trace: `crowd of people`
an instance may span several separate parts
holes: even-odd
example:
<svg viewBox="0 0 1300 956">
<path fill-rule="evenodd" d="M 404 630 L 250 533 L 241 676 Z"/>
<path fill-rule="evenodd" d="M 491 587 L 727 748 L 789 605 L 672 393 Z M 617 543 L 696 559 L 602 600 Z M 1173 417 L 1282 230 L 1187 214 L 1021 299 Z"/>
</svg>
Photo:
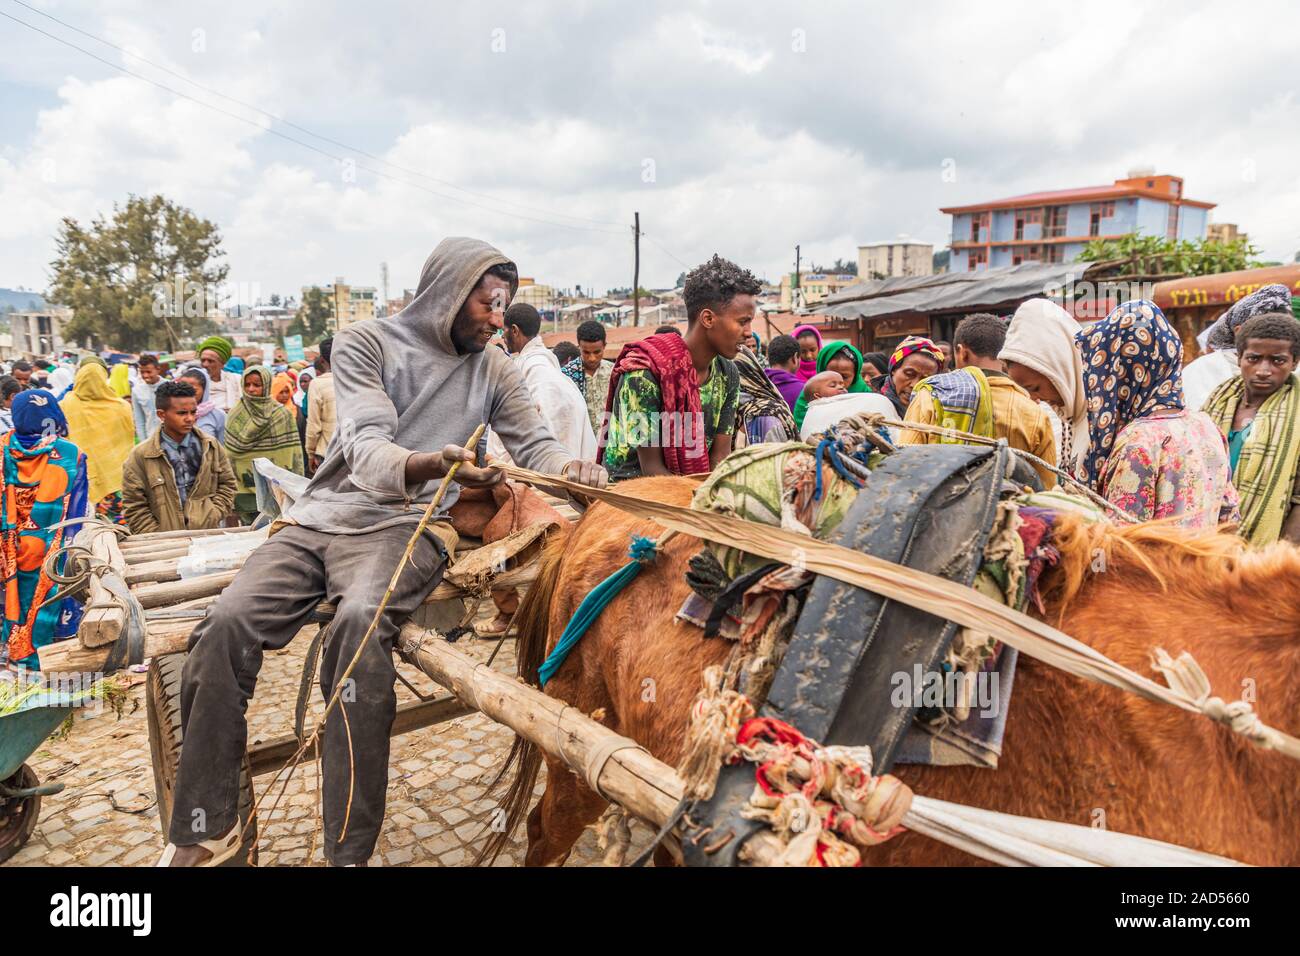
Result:
<svg viewBox="0 0 1300 956">
<path fill-rule="evenodd" d="M 1044 486 L 1084 486 L 1135 520 L 1166 520 L 1192 528 L 1233 527 L 1254 545 L 1300 538 L 1300 383 L 1294 374 L 1300 353 L 1300 329 L 1289 288 L 1266 286 L 1232 304 L 1209 330 L 1206 354 L 1184 368 L 1182 339 L 1158 306 L 1144 299 L 1120 303 L 1103 319 L 1083 328 L 1063 307 L 1044 297 L 1026 301 L 1009 317 L 977 312 L 957 323 L 952 344 L 918 336 L 905 337 L 888 352 L 862 353 L 849 341 L 827 340 L 815 325 L 801 325 L 763 345 L 751 326 L 760 284 L 750 272 L 716 256 L 686 277 L 686 329 L 670 326 L 624 346 L 614 362 L 606 358 L 605 326 L 589 321 L 577 329 L 578 355 L 570 342 L 557 346 L 549 361 L 577 387 L 598 445 L 597 459 L 615 482 L 644 475 L 706 473 L 735 448 L 761 442 L 807 440 L 854 414 L 877 414 L 883 436 L 900 446 L 965 440 L 960 435 L 997 438 L 1029 454 Z M 542 365 L 534 310 L 514 305 L 506 314 L 506 346 L 520 364 Z M 526 375 L 539 411 L 558 436 L 576 429 L 581 411 L 573 401 L 558 401 Z M 587 445 L 567 442 L 575 456 Z"/>
<path fill-rule="evenodd" d="M 0 378 L 0 434 L 4 435 L 3 486 L 5 509 L 0 521 L 0 554 L 4 561 L 5 611 L 0 661 L 35 668 L 40 646 L 75 633 L 81 610 L 73 600 L 45 602 L 53 583 L 43 568 L 47 554 L 69 543 L 77 528 L 67 522 L 92 515 L 139 533 L 211 528 L 252 522 L 257 513 L 252 461 L 262 457 L 297 474 L 311 474 L 324 458 L 337 424 L 330 367 L 332 338 L 320 343 L 316 361 L 246 367 L 228 340 L 215 335 L 200 343 L 196 363 L 169 369 L 154 354 L 111 365 L 93 353 L 75 363 L 14 361 Z"/>
<path fill-rule="evenodd" d="M 605 326 L 585 322 L 567 347 L 546 348 L 537 311 L 520 302 L 506 307 L 519 283 L 516 265 L 486 242 L 456 237 L 440 244 L 427 259 L 412 303 L 398 315 L 357 322 L 338 337 L 339 431 L 323 452 L 309 421 L 300 450 L 289 415 L 298 391 L 275 369 L 227 370 L 221 355 L 202 351 L 208 402 L 226 377 L 240 376 L 240 397 L 226 405 L 225 442 L 156 443 L 161 454 L 140 453 L 141 487 L 178 472 L 233 491 L 231 507 L 240 512 L 248 457 L 258 450 L 288 466 L 318 466 L 313 479 L 286 514 L 287 524 L 253 553 L 195 630 L 183 680 L 185 737 L 163 865 L 217 865 L 239 851 L 240 835 L 234 800 L 223 800 L 198 829 L 189 823 L 195 809 L 230 791 L 248 734 L 243 716 L 264 652 L 286 646 L 322 599 L 337 605 L 321 664 L 321 691 L 333 694 L 344 662 L 355 660 L 346 723 L 326 722 L 322 742 L 324 853 L 332 865 L 365 865 L 382 826 L 388 769 L 388 735 L 396 709 L 391 649 L 401 624 L 439 583 L 456 541 L 454 512 L 462 497 L 511 495 L 495 457 L 592 487 L 643 476 L 704 474 L 741 446 L 812 438 L 848 416 L 865 414 L 896 445 L 1000 438 L 1031 455 L 1044 485 L 1081 485 L 1134 517 L 1208 528 L 1225 523 L 1257 544 L 1300 536 L 1296 496 L 1299 322 L 1252 297 L 1236 303 L 1223 319 L 1240 371 L 1215 383 L 1200 410 L 1184 395 L 1181 339 L 1153 302 L 1132 300 L 1086 329 L 1046 298 L 1027 301 L 1009 318 L 972 314 L 958 324 L 951 344 L 913 335 L 867 355 L 807 324 L 764 344 L 752 329 L 761 284 L 749 271 L 717 256 L 687 274 L 684 290 L 687 320 L 628 343 L 610 358 Z M 411 534 L 453 466 L 456 480 L 421 535 Z M 189 420 L 196 396 L 178 404 L 161 386 L 154 398 L 168 416 Z M 481 424 L 491 427 L 483 448 L 462 447 Z M 372 635 L 386 653 L 356 653 Z M 230 460 L 225 471 L 214 463 L 220 446 Z M 324 377 L 307 390 L 308 408 Z"/>
<path fill-rule="evenodd" d="M 589 320 L 552 351 L 543 345 L 539 312 L 522 302 L 505 309 L 496 343 L 509 354 L 542 424 L 574 460 L 598 463 L 613 482 L 648 475 L 704 473 L 740 446 L 809 439 L 854 414 L 878 414 L 883 436 L 898 445 L 962 441 L 961 434 L 1000 439 L 1030 454 L 1045 488 L 1062 478 L 1090 489 L 1137 520 L 1162 520 L 1199 528 L 1228 524 L 1257 546 L 1284 539 L 1300 543 L 1300 495 L 1300 329 L 1289 288 L 1269 285 L 1233 303 L 1204 336 L 1206 353 L 1183 369 L 1183 342 L 1157 305 L 1144 299 L 1126 302 L 1086 329 L 1050 299 L 1030 299 L 1009 318 L 978 312 L 957 323 L 953 344 L 909 335 L 887 352 L 862 352 L 807 323 L 764 344 L 752 326 L 760 284 L 750 272 L 717 256 L 687 275 L 685 329 L 666 324 L 608 359 L 606 326 Z M 76 364 L 14 361 L 0 378 L 0 425 L 5 437 L 0 545 L 5 571 L 4 657 L 32 666 L 36 648 L 75 629 L 77 608 L 42 603 L 51 583 L 40 571 L 46 553 L 63 545 L 68 520 L 92 514 L 140 533 L 250 523 L 257 515 L 253 461 L 262 457 L 294 473 L 311 475 L 324 464 L 337 423 L 329 338 L 314 363 L 245 366 L 229 341 L 215 335 L 199 344 L 197 364 L 171 369 L 148 353 L 132 364 L 86 355 Z M 500 437 L 489 433 L 490 456 L 510 459 Z"/>
</svg>

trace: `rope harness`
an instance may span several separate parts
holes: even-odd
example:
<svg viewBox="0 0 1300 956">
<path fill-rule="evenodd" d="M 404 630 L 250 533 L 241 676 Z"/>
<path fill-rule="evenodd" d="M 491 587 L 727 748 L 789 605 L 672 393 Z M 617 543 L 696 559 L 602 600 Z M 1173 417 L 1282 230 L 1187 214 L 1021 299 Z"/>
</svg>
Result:
<svg viewBox="0 0 1300 956">
<path fill-rule="evenodd" d="M 737 548 L 750 553 L 786 563 L 792 553 L 801 553 L 806 570 L 848 583 L 993 636 L 1020 651 L 1073 674 L 1215 720 L 1264 749 L 1270 749 L 1300 761 L 1300 739 L 1243 716 L 1251 707 L 1244 700 L 1219 709 L 1184 686 L 1165 686 L 1135 672 L 1047 624 L 997 602 L 972 589 L 828 542 L 736 517 L 699 511 L 571 482 L 566 479 L 508 465 L 504 470 L 511 479 L 560 488 L 577 496 L 598 499 L 638 517 L 652 519 L 667 529 Z"/>
</svg>

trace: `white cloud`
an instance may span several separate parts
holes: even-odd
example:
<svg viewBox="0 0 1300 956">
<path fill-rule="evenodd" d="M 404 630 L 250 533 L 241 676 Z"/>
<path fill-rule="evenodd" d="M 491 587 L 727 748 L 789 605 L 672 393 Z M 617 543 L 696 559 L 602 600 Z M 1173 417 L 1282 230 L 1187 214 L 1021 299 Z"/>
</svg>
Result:
<svg viewBox="0 0 1300 956">
<path fill-rule="evenodd" d="M 1289 259 L 1300 244 L 1300 119 L 1290 45 L 1296 15 L 1281 0 L 1248 18 L 1208 0 L 1171 9 L 1109 0 L 1087 9 L 1020 2 L 989 9 L 962 4 L 869 8 L 845 1 L 816 10 L 754 0 L 636 6 L 468 4 L 431 14 L 418 3 L 376 7 L 360 19 L 354 5 L 286 0 L 272 11 L 177 1 L 163 20 L 143 3 L 125 0 L 104 15 L 87 3 L 50 8 L 59 16 L 214 88 L 389 161 L 391 167 L 316 139 L 319 149 L 355 160 L 355 175 L 326 157 L 125 76 L 31 33 L 0 66 L 7 87 L 0 169 L 0 285 L 42 285 L 59 217 L 106 213 L 129 193 L 162 192 L 220 224 L 233 279 L 283 293 L 342 274 L 357 283 L 378 284 L 378 262 L 389 262 L 393 289 L 411 285 L 427 253 L 444 234 L 476 234 L 497 243 L 541 282 L 603 287 L 631 283 L 630 227 L 633 210 L 643 217 L 642 280 L 662 285 L 715 250 L 773 278 L 792 267 L 793 245 L 818 262 L 854 256 L 856 243 L 905 233 L 942 244 L 949 228 L 938 207 L 1031 191 L 1106 183 L 1140 163 L 1185 176 L 1190 196 L 1219 203 L 1215 219 L 1240 223 L 1270 257 Z M 255 115 L 86 39 L 62 32 L 98 54 L 242 115 Z M 489 41 L 497 28 L 508 38 L 506 52 L 493 54 Z M 954 183 L 940 175 L 947 158 L 957 163 Z M 276 125 L 287 137 L 310 139 L 302 130 Z M 807 39 L 803 53 L 790 40 L 796 29 Z"/>
</svg>

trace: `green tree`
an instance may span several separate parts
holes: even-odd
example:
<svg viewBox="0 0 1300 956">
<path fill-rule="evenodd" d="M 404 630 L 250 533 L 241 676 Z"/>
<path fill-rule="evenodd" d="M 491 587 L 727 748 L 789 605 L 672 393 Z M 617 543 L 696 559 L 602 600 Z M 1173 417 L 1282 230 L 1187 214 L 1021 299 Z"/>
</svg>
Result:
<svg viewBox="0 0 1300 956">
<path fill-rule="evenodd" d="M 1226 243 L 1203 238 L 1195 241 L 1167 239 L 1163 237 L 1133 234 L 1114 240 L 1095 240 L 1088 243 L 1078 257 L 1080 261 L 1096 262 L 1114 273 L 1114 277 L 1126 276 L 1149 278 L 1207 275 L 1256 268 L 1262 264 L 1252 259 L 1259 251 L 1245 239 L 1237 239 Z"/>
<path fill-rule="evenodd" d="M 47 298 L 71 308 L 73 316 L 65 328 L 67 338 L 99 348 L 106 346 L 131 351 L 179 348 L 182 341 L 195 339 L 212 329 L 217 306 L 217 287 L 229 274 L 216 225 L 160 195 L 145 198 L 130 195 L 123 207 L 115 204 L 111 219 L 96 217 L 87 228 L 71 218 L 63 218 L 57 238 L 57 255 L 51 266 L 53 275 Z"/>
<path fill-rule="evenodd" d="M 317 342 L 327 336 L 330 320 L 333 316 L 332 298 L 318 287 L 312 287 L 304 293 L 303 300 L 287 330 L 289 335 L 301 335 L 305 343 Z"/>
<path fill-rule="evenodd" d="M 810 266 L 810 271 L 814 273 L 831 274 L 845 274 L 858 275 L 858 265 L 856 261 L 844 260 L 838 257 L 830 267 L 815 265 Z"/>
</svg>

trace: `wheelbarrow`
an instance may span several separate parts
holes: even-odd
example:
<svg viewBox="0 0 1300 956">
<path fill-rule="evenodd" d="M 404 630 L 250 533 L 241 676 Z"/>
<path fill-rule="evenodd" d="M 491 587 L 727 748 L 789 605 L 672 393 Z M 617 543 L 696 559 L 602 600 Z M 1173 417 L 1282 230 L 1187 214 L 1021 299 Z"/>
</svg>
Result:
<svg viewBox="0 0 1300 956">
<path fill-rule="evenodd" d="M 41 784 L 34 770 L 25 762 L 69 715 L 71 709 L 84 705 L 86 698 L 84 694 L 41 691 L 23 702 L 17 711 L 0 716 L 0 864 L 14 855 L 27 843 L 37 824 L 42 797 L 63 791 L 64 783 Z"/>
</svg>

